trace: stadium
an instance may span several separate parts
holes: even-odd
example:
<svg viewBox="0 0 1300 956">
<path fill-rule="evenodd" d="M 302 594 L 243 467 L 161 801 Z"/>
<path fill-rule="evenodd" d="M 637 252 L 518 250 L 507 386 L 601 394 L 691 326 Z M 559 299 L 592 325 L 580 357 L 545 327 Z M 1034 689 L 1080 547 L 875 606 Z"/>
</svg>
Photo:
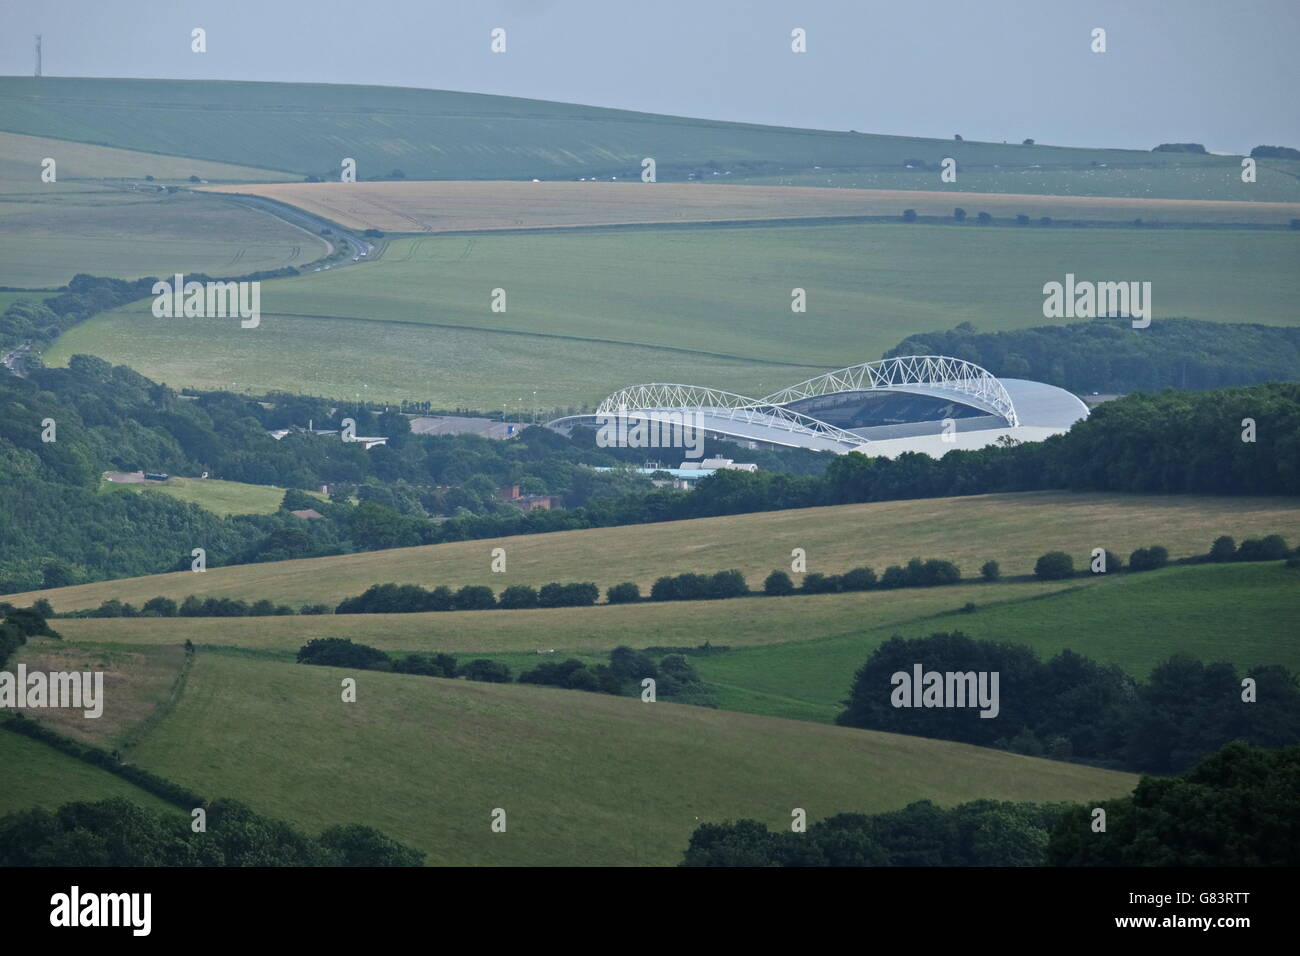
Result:
<svg viewBox="0 0 1300 956">
<path fill-rule="evenodd" d="M 605 427 L 613 420 L 645 424 L 656 436 L 683 425 L 702 430 L 705 435 L 750 447 L 795 447 L 839 453 L 854 451 L 889 458 L 912 450 L 939 457 L 951 450 L 980 448 L 991 444 L 1036 441 L 1064 432 L 1089 413 L 1081 399 L 1061 388 L 1028 380 L 999 378 L 971 362 L 951 357 L 927 355 L 897 357 L 860 364 L 820 375 L 758 399 L 703 386 L 657 383 L 625 387 L 604 398 L 593 414 L 563 417 L 547 424 L 566 434 L 576 427 Z"/>
</svg>

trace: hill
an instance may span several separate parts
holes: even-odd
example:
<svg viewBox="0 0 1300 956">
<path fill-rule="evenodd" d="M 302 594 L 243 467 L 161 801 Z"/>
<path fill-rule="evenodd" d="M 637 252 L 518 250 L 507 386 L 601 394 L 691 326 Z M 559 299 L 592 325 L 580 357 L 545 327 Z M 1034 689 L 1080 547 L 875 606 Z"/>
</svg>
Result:
<svg viewBox="0 0 1300 956">
<path fill-rule="evenodd" d="M 43 596 L 59 611 L 93 608 L 112 597 L 139 606 L 154 596 L 234 597 L 295 605 L 341 601 L 375 583 L 414 583 L 426 586 L 484 584 L 499 590 L 509 585 L 592 580 L 602 588 L 625 581 L 638 582 L 644 593 L 659 575 L 739 568 L 755 588 L 772 569 L 789 568 L 792 548 L 806 550 L 809 570 L 835 574 L 865 563 L 878 571 L 916 556 L 952 559 L 972 578 L 986 559 L 999 560 L 1004 575 L 1029 575 L 1039 554 L 1059 548 L 1073 554 L 1079 567 L 1094 547 L 1105 547 L 1126 557 L 1134 548 L 1163 544 L 1174 558 L 1205 553 L 1216 536 L 1229 533 L 1238 539 L 1274 533 L 1300 540 L 1300 515 L 1289 498 L 1271 498 L 1035 492 L 843 505 L 449 543 L 336 556 L 186 571 L 22 593 L 4 599 L 21 606 Z M 490 571 L 492 548 L 507 550 L 507 573 Z"/>
<path fill-rule="evenodd" d="M 1214 170 L 1198 198 L 1253 198 L 1215 188 L 1221 178 L 1230 191 L 1235 158 L 1122 150 L 1086 149 L 951 141 L 763 126 L 660 115 L 501 96 L 405 88 L 312 84 L 160 80 L 0 77 L 0 130 L 336 178 L 344 156 L 357 159 L 359 179 L 385 176 L 397 169 L 411 179 L 636 178 L 643 156 L 655 157 L 661 180 L 701 176 L 780 175 L 821 170 L 880 168 L 901 170 L 910 158 L 935 164 L 948 155 L 970 170 L 1070 169 L 1102 178 L 1104 170 L 1190 168 Z M 1151 177 L 1151 195 L 1161 196 L 1159 177 Z"/>
<path fill-rule="evenodd" d="M 1137 781 L 1133 776 L 924 739 L 825 727 L 699 708 L 516 685 L 494 685 L 377 673 L 360 674 L 356 704 L 340 703 L 339 682 L 346 671 L 200 652 L 180 704 L 133 753 L 139 765 L 202 792 L 229 794 L 263 812 L 318 829 L 333 823 L 363 822 L 428 853 L 430 864 L 673 864 L 699 821 L 749 817 L 788 826 L 791 808 L 803 806 L 814 819 L 839 811 L 890 809 L 924 797 L 947 805 L 980 796 L 1022 800 L 1094 799 L 1126 793 Z M 491 813 L 498 806 L 507 812 L 507 832 L 490 832 Z M 579 754 L 583 773 L 573 772 Z"/>
</svg>

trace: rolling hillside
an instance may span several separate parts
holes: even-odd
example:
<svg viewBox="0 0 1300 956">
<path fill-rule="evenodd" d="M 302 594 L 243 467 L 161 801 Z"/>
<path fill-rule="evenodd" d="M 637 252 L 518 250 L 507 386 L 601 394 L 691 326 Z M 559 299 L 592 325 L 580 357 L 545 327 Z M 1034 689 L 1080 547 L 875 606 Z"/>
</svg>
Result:
<svg viewBox="0 0 1300 956">
<path fill-rule="evenodd" d="M 1126 555 L 1136 547 L 1163 544 L 1174 558 L 1205 553 L 1216 536 L 1230 534 L 1239 539 L 1279 532 L 1294 541 L 1300 537 L 1300 515 L 1291 499 L 1035 492 L 847 505 L 460 542 L 329 557 L 186 571 L 17 594 L 4 599 L 21 606 L 43 596 L 59 611 L 92 608 L 112 597 L 138 605 L 155 596 L 225 596 L 295 605 L 339 601 L 377 583 L 415 583 L 423 586 L 485 584 L 499 590 L 509 585 L 591 580 L 603 588 L 624 581 L 636 581 L 644 591 L 661 575 L 738 568 L 755 588 L 772 569 L 789 568 L 791 548 L 806 549 L 809 570 L 835 574 L 865 563 L 878 571 L 916 556 L 953 560 L 972 578 L 986 559 L 999 560 L 1004 575 L 1029 575 L 1039 554 L 1060 548 L 1074 554 L 1079 567 L 1094 546 Z M 507 549 L 507 573 L 490 572 L 491 550 L 497 546 Z"/>
<path fill-rule="evenodd" d="M 386 175 L 396 168 L 412 179 L 469 179 L 637 177 L 643 156 L 655 157 L 661 179 L 684 179 L 689 172 L 745 175 L 871 167 L 899 169 L 912 157 L 935 163 L 949 155 L 967 169 L 1060 168 L 1097 172 L 1130 168 L 1216 168 L 1228 173 L 1237 163 L 1230 157 L 964 142 L 761 126 L 676 117 L 499 96 L 406 88 L 246 82 L 0 77 L 0 130 L 337 178 L 342 157 L 357 159 L 359 179 Z M 1225 174 L 1226 193 L 1213 188 L 1213 180 L 1197 198 L 1239 198 Z M 1167 195 L 1153 176 L 1154 195 Z"/>
<path fill-rule="evenodd" d="M 338 683 L 349 671 L 247 659 L 211 652 L 200 653 L 185 693 L 174 712 L 133 752 L 139 765 L 205 793 L 227 794 L 313 831 L 333 823 L 364 822 L 428 853 L 430 864 L 675 864 L 698 822 L 744 817 L 788 825 L 792 807 L 805 807 L 811 819 L 847 810 L 872 812 L 927 797 L 945 805 L 979 797 L 1031 800 L 1093 799 L 1125 793 L 1137 782 L 1133 776 L 944 742 L 799 723 L 684 706 L 516 685 L 494 685 L 374 673 L 359 674 L 357 703 L 341 704 Z M 498 806 L 507 812 L 507 832 L 490 832 L 491 813 Z"/>
</svg>

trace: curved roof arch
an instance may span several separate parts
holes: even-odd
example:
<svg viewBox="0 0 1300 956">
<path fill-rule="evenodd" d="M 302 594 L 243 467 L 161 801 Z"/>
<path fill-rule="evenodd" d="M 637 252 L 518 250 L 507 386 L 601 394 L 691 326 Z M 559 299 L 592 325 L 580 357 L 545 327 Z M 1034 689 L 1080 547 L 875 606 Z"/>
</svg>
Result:
<svg viewBox="0 0 1300 956">
<path fill-rule="evenodd" d="M 904 356 L 864 363 L 817 376 L 767 396 L 762 402 L 776 406 L 784 406 L 796 401 L 828 394 L 855 391 L 897 391 L 955 399 L 1003 418 L 1009 427 L 1017 427 L 1019 420 L 1013 401 L 1002 383 L 985 369 L 965 360 L 950 357 L 931 356 Z"/>
</svg>

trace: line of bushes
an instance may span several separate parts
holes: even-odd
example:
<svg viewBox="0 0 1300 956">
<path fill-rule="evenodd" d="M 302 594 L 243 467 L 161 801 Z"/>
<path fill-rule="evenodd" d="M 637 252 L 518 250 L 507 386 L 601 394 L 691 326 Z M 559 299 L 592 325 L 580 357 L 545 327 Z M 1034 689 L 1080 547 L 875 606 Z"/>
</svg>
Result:
<svg viewBox="0 0 1300 956">
<path fill-rule="evenodd" d="M 361 595 L 343 600 L 334 611 L 338 614 L 371 613 L 412 613 L 469 610 L 573 607 L 594 605 L 599 597 L 599 589 L 591 582 L 574 583 L 548 583 L 537 589 L 527 585 L 513 585 L 503 590 L 499 599 L 489 587 L 482 585 L 466 585 L 455 591 L 443 585 L 431 590 L 415 585 L 375 584 Z"/>
<path fill-rule="evenodd" d="M 74 758 L 118 776 L 168 802 L 187 810 L 206 805 L 204 798 L 182 786 L 135 765 L 122 762 L 119 754 L 70 739 L 19 713 L 12 713 L 0 723 L 1 727 L 48 745 Z"/>
<path fill-rule="evenodd" d="M 636 696 L 642 692 L 641 681 L 648 677 L 656 681 L 656 697 L 705 706 L 717 706 L 711 688 L 702 681 L 683 653 L 667 653 L 657 661 L 649 653 L 621 646 L 611 651 L 609 665 L 588 663 L 574 658 L 559 662 L 545 661 L 519 675 L 518 682 L 625 696 Z M 297 653 L 298 663 L 500 683 L 512 682 L 511 669 L 502 662 L 479 658 L 460 666 L 453 655 L 441 653 L 431 655 L 411 654 L 396 658 L 379 649 L 341 638 L 322 638 L 309 641 Z"/>
<path fill-rule="evenodd" d="M 1300 548 L 1293 552 L 1282 535 L 1273 534 L 1260 538 L 1245 539 L 1238 548 L 1232 537 L 1224 535 L 1216 539 L 1207 554 L 1179 560 L 1173 563 L 1182 564 L 1273 561 L 1287 559 L 1289 568 L 1300 566 Z M 1116 554 L 1104 548 L 1104 565 L 1097 558 L 1089 565 L 1089 573 L 1114 573 L 1122 571 L 1139 572 L 1163 568 L 1171 563 L 1167 549 L 1159 545 L 1134 549 L 1126 562 Z M 1062 580 L 1075 576 L 1076 572 L 1072 556 L 1062 550 L 1042 554 L 1036 561 L 1034 573 L 1040 580 Z"/>
</svg>

